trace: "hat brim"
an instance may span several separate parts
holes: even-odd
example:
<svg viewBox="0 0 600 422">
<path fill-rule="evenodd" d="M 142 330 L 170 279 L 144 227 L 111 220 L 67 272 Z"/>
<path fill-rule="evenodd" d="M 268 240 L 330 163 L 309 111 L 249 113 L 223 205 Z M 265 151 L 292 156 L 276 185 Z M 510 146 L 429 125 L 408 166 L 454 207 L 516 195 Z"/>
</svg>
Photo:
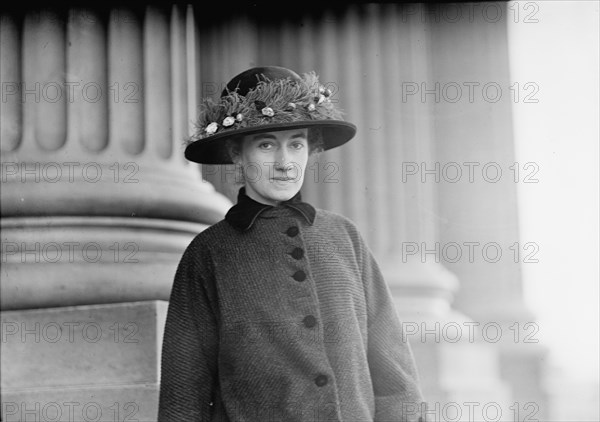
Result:
<svg viewBox="0 0 600 422">
<path fill-rule="evenodd" d="M 243 128 L 233 131 L 225 131 L 194 142 L 188 145 L 185 150 L 185 157 L 190 161 L 203 164 L 233 164 L 226 146 L 225 140 L 235 137 L 249 135 L 264 132 L 269 132 L 305 128 L 321 128 L 323 137 L 323 149 L 326 150 L 340 146 L 353 138 L 356 132 L 356 126 L 351 123 L 339 120 L 317 120 L 313 121 L 301 121 L 285 123 L 268 124 L 264 125 Z"/>
</svg>

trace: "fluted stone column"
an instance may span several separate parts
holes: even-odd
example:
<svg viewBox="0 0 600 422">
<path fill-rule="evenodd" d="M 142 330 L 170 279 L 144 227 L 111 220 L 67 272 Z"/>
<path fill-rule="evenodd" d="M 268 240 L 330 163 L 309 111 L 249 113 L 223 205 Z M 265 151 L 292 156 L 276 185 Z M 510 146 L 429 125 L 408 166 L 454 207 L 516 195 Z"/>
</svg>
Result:
<svg viewBox="0 0 600 422">
<path fill-rule="evenodd" d="M 114 9 L 107 14 L 85 9 L 71 9 L 65 14 L 52 11 L 31 11 L 24 16 L 4 15 L 2 23 L 2 198 L 3 238 L 2 307 L 7 309 L 88 304 L 153 299 L 167 299 L 174 267 L 190 236 L 220 219 L 230 204 L 207 183 L 201 181 L 197 167 L 186 162 L 183 156 L 183 146 L 196 114 L 196 94 L 188 86 L 196 71 L 194 58 L 188 52 L 193 49 L 193 16 L 182 7 L 148 8 L 141 10 Z"/>
<path fill-rule="evenodd" d="M 156 419 L 160 350 L 165 311 L 176 267 L 184 248 L 199 231 L 222 218 L 231 203 L 200 177 L 199 168 L 183 159 L 183 147 L 197 114 L 197 37 L 192 7 L 164 5 L 138 9 L 112 8 L 32 10 L 1 14 L 0 41 L 2 188 L 1 194 L 2 242 L 1 302 L 2 310 L 2 420 L 67 420 L 71 411 L 74 419 L 94 419 L 100 410 L 101 420 Z M 63 419 L 54 419 L 60 411 Z"/>
</svg>

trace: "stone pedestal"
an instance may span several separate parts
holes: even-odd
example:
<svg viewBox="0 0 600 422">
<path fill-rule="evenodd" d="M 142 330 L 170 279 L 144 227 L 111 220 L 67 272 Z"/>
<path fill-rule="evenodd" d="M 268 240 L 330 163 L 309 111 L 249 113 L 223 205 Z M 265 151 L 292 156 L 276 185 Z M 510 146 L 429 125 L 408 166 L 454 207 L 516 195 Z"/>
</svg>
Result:
<svg viewBox="0 0 600 422">
<path fill-rule="evenodd" d="M 2 334 L 2 421 L 43 421 L 47 420 L 68 421 L 90 420 L 107 421 L 139 420 L 147 421 L 156 419 L 162 338 L 168 303 L 161 301 L 142 302 L 11 311 L 4 311 L 1 318 Z"/>
</svg>

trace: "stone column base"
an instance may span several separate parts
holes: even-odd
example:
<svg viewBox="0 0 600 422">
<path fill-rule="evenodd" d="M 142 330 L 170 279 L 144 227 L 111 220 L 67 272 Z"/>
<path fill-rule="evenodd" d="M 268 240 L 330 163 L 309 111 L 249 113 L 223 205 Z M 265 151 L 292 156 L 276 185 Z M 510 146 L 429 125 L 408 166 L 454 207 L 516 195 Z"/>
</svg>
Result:
<svg viewBox="0 0 600 422">
<path fill-rule="evenodd" d="M 1 223 L 2 233 L 2 270 L 0 274 L 0 306 L 4 310 L 43 308 L 155 300 L 168 300 L 177 266 L 185 249 L 194 237 L 207 227 L 203 224 L 181 221 L 143 218 L 67 216 L 63 217 L 27 218 L 3 218 Z"/>
</svg>

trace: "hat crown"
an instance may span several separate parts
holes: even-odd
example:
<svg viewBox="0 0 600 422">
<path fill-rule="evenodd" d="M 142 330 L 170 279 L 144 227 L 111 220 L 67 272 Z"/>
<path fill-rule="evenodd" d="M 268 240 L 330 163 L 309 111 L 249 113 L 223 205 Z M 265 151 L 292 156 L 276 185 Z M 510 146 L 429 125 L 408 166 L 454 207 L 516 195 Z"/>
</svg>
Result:
<svg viewBox="0 0 600 422">
<path fill-rule="evenodd" d="M 236 91 L 239 95 L 246 96 L 249 91 L 256 88 L 259 82 L 268 80 L 273 81 L 284 79 L 289 79 L 295 81 L 302 81 L 301 77 L 295 72 L 287 68 L 276 66 L 265 66 L 263 67 L 257 67 L 249 69 L 239 74 L 232 79 L 230 81 L 222 92 L 221 97 L 228 96 L 228 91 L 231 92 Z"/>
</svg>

